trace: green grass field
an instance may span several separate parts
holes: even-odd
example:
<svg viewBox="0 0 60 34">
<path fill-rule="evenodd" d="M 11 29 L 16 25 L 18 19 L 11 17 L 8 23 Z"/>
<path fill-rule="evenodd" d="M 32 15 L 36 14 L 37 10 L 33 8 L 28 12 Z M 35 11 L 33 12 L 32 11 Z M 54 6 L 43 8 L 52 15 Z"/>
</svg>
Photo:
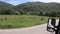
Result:
<svg viewBox="0 0 60 34">
<path fill-rule="evenodd" d="M 6 29 L 17 28 L 21 28 L 34 26 L 39 25 L 46 23 L 47 23 L 47 21 L 48 17 L 43 17 L 42 19 L 42 16 L 32 16 L 20 15 L 0 15 L 0 29 Z"/>
</svg>

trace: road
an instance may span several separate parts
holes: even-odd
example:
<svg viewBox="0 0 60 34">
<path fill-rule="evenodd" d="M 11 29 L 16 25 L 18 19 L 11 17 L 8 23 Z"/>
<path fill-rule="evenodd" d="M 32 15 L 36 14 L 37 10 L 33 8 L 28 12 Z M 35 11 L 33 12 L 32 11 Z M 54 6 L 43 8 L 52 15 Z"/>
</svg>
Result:
<svg viewBox="0 0 60 34">
<path fill-rule="evenodd" d="M 43 25 L 34 26 L 26 28 L 14 29 L 0 29 L 0 34 L 55 34 L 47 31 L 46 32 L 46 28 L 47 24 L 41 24 Z"/>
</svg>

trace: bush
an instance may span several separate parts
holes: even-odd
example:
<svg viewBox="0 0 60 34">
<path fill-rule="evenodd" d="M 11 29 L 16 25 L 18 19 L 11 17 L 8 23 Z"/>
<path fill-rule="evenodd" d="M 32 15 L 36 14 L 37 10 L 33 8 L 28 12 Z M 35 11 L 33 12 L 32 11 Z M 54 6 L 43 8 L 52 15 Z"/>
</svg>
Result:
<svg viewBox="0 0 60 34">
<path fill-rule="evenodd" d="M 41 21 L 45 20 L 44 19 L 44 17 L 41 17 Z"/>
</svg>

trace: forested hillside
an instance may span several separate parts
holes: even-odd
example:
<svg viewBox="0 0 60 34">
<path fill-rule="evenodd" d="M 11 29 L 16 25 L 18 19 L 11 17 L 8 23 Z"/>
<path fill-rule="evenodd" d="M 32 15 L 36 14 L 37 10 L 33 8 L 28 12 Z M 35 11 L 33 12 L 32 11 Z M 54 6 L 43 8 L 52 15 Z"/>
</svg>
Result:
<svg viewBox="0 0 60 34">
<path fill-rule="evenodd" d="M 36 2 L 28 2 L 26 3 L 25 3 L 18 5 L 14 7 L 15 9 L 16 10 L 20 12 L 22 14 L 30 15 L 34 15 L 45 16 L 59 16 L 60 14 L 60 4 L 58 3 L 48 3 Z"/>
<path fill-rule="evenodd" d="M 9 3 L 0 1 L 0 14 L 3 15 L 9 15 L 14 14 L 15 10 L 12 9 L 13 6 L 14 8 L 14 5 L 10 4 Z"/>
<path fill-rule="evenodd" d="M 55 17 L 56 16 L 60 16 L 60 3 L 56 3 L 52 2 L 54 3 L 49 3 L 37 2 L 29 2 L 21 4 L 14 6 L 8 3 L 4 2 L 0 2 L 0 14 L 3 15 L 14 15 L 12 14 L 19 15 L 32 15 L 45 16 L 50 16 Z"/>
<path fill-rule="evenodd" d="M 0 1 L 0 8 L 4 8 L 13 7 L 15 5 L 9 4 L 10 3 Z"/>
</svg>

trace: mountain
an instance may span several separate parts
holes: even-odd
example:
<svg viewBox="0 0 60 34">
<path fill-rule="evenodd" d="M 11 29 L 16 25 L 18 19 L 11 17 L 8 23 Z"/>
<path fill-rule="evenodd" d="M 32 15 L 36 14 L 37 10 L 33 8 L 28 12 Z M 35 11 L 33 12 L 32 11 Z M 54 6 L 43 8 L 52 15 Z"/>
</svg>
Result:
<svg viewBox="0 0 60 34">
<path fill-rule="evenodd" d="M 60 13 L 60 4 L 58 3 L 54 3 L 56 2 L 49 3 L 37 2 L 28 2 L 26 3 L 20 4 L 14 7 L 15 10 L 23 13 L 23 14 L 27 14 L 38 15 L 49 15 L 49 14 L 52 15 L 51 13 L 54 13 L 54 11 L 56 15 L 56 13 Z M 44 14 L 41 14 L 42 13 Z M 48 14 L 47 14 L 47 13 L 48 13 Z"/>
<path fill-rule="evenodd" d="M 10 4 L 9 3 L 0 1 L 0 15 L 10 15 L 15 14 L 15 10 L 11 7 L 14 7 L 14 5 Z"/>
<path fill-rule="evenodd" d="M 0 8 L 7 8 L 15 6 L 10 4 L 8 4 L 10 3 L 0 1 Z"/>
<path fill-rule="evenodd" d="M 46 3 L 38 2 L 28 2 L 26 3 L 25 3 L 15 6 L 15 8 L 19 9 L 17 10 L 21 9 L 25 9 L 26 7 L 26 10 L 29 8 L 31 12 L 31 8 L 33 10 L 37 10 L 35 11 L 42 9 L 40 8 L 44 9 L 47 8 L 45 9 L 50 8 L 57 9 L 55 8 L 60 9 L 60 4 L 58 3 L 53 3 L 55 2 L 50 3 Z"/>
<path fill-rule="evenodd" d="M 37 2 L 29 2 L 21 4 L 15 6 L 10 4 L 9 3 L 0 1 L 0 14 L 4 14 L 3 15 L 5 14 L 7 15 L 10 14 L 8 15 L 15 14 L 19 15 L 17 14 L 22 15 L 33 15 L 46 16 L 54 16 L 52 17 L 56 16 L 60 16 L 60 3 L 54 3 L 56 2 L 49 3 Z M 2 8 L 4 9 L 1 9 Z"/>
</svg>

